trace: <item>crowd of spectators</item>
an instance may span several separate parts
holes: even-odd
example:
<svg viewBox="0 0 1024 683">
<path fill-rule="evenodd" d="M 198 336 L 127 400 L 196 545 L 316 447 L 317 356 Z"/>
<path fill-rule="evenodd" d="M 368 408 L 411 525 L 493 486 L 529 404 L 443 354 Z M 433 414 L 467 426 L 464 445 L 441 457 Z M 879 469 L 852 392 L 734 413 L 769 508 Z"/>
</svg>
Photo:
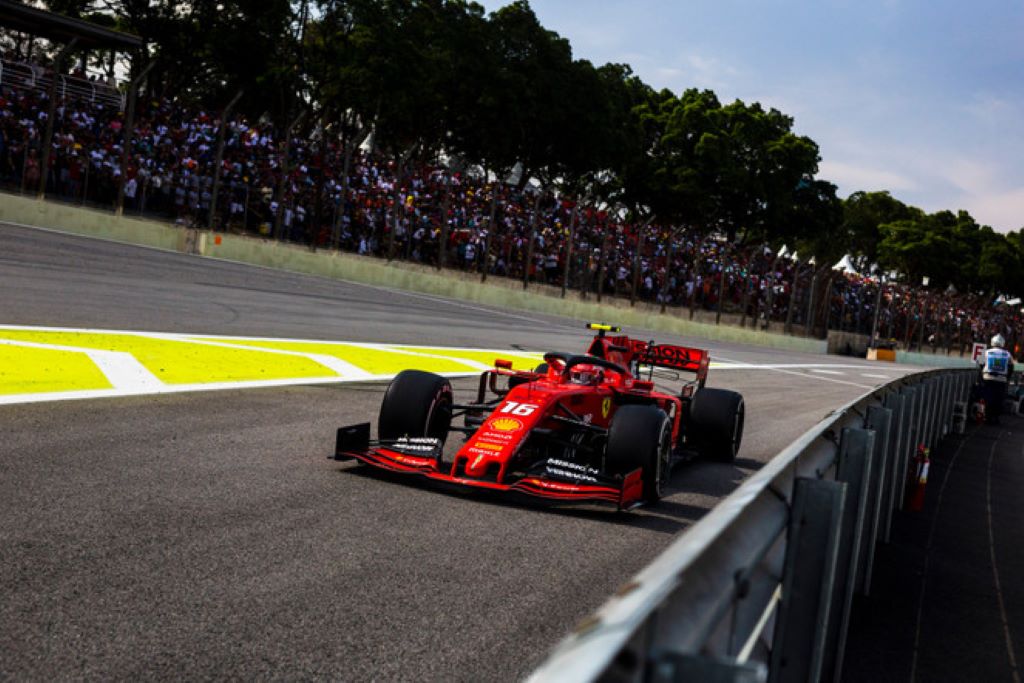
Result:
<svg viewBox="0 0 1024 683">
<path fill-rule="evenodd" d="M 924 346 L 956 350 L 998 332 L 1015 341 L 1023 322 L 1019 308 L 999 307 L 980 297 L 886 284 L 880 300 L 875 279 L 815 267 L 793 255 L 779 254 L 761 245 L 741 248 L 722 239 L 664 227 L 633 225 L 605 207 L 577 203 L 530 185 L 504 183 L 462 167 L 452 159 L 406 165 L 398 175 L 396 160 L 367 148 L 349 149 L 318 130 L 290 137 L 286 155 L 284 137 L 268 121 L 236 116 L 226 122 L 217 200 L 213 206 L 219 127 L 218 115 L 163 99 L 139 99 L 127 163 L 122 167 L 126 117 L 119 101 L 91 96 L 87 88 L 57 98 L 46 190 L 49 198 L 114 209 L 122 182 L 125 213 L 162 217 L 183 225 L 207 226 L 362 254 L 415 261 L 578 290 L 592 296 L 618 296 L 670 306 L 697 308 L 741 315 L 744 324 L 803 325 L 812 315 L 818 326 L 869 334 L 875 325 L 875 305 L 880 301 L 877 335 L 907 347 Z M 40 185 L 42 146 L 48 108 L 47 91 L 34 81 L 0 77 L 0 182 L 10 190 L 34 193 Z"/>
</svg>

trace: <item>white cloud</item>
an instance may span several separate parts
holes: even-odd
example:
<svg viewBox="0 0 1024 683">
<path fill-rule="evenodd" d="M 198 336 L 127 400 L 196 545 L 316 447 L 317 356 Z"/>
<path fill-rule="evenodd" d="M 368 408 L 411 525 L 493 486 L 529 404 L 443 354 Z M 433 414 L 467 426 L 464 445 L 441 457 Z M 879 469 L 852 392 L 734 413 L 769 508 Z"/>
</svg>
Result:
<svg viewBox="0 0 1024 683">
<path fill-rule="evenodd" d="M 918 189 L 918 184 L 910 177 L 887 169 L 833 160 L 822 160 L 819 169 L 819 176 L 840 186 L 841 194 L 849 194 L 858 190 L 871 191 L 889 190 L 894 192 L 901 191 L 913 191 Z"/>
<path fill-rule="evenodd" d="M 984 225 L 989 225 L 998 232 L 1006 232 L 1024 228 L 1024 187 L 1003 191 L 988 191 L 971 194 L 965 194 L 956 200 L 956 206 L 964 208 L 980 223 Z"/>
</svg>

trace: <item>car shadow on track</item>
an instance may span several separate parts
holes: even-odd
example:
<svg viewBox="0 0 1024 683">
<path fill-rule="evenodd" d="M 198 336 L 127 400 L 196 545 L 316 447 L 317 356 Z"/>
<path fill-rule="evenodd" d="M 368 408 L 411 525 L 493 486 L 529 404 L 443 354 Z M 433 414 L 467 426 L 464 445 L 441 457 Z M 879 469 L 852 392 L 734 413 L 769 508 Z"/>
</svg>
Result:
<svg viewBox="0 0 1024 683">
<path fill-rule="evenodd" d="M 672 493 L 686 489 L 685 478 L 678 472 L 674 473 L 669 488 L 670 496 L 651 506 L 644 506 L 628 511 L 617 510 L 613 507 L 599 504 L 563 504 L 547 501 L 523 494 L 515 495 L 472 489 L 383 470 L 359 463 L 347 463 L 334 470 L 342 474 L 361 477 L 397 486 L 410 487 L 448 497 L 472 501 L 479 504 L 518 510 L 528 509 L 547 514 L 599 521 L 614 525 L 642 529 L 668 534 L 676 534 L 693 524 L 708 512 L 707 507 L 671 500 Z"/>
</svg>

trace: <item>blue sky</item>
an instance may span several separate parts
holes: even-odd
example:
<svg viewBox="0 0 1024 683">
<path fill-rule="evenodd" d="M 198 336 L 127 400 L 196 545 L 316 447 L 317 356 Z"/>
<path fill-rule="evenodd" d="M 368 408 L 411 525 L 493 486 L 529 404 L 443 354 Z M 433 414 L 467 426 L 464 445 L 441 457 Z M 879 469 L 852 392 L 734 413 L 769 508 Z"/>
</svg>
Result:
<svg viewBox="0 0 1024 683">
<path fill-rule="evenodd" d="M 575 57 L 598 63 L 627 62 L 646 83 L 678 93 L 689 87 L 711 88 L 724 103 L 737 99 L 778 108 L 795 119 L 795 132 L 812 137 L 821 147 L 820 177 L 838 184 L 840 197 L 858 190 L 888 190 L 900 200 L 929 211 L 966 209 L 980 222 L 1002 232 L 1024 228 L 1024 3 L 1020 0 L 932 0 L 675 0 L 532 0 L 531 5 L 544 26 L 571 40 Z M 508 2 L 486 0 L 481 3 L 490 12 Z"/>
</svg>

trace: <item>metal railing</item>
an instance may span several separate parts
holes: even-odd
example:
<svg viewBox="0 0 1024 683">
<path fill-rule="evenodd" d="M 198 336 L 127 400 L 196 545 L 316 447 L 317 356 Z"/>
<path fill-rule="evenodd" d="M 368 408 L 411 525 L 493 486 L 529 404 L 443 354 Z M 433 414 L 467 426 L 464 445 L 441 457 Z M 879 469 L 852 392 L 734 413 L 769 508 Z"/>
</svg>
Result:
<svg viewBox="0 0 1024 683">
<path fill-rule="evenodd" d="M 69 75 L 58 75 L 57 93 L 60 100 L 79 99 L 93 104 L 100 103 L 122 110 L 125 104 L 124 95 L 115 88 L 107 84 Z M 0 86 L 6 86 L 45 94 L 49 92 L 52 78 L 52 73 L 37 65 L 0 59 Z"/>
<path fill-rule="evenodd" d="M 908 466 L 919 443 L 931 449 L 952 427 L 955 403 L 966 402 L 976 373 L 970 369 L 924 372 L 895 381 L 840 408 L 786 448 L 699 521 L 563 641 L 529 679 L 532 683 L 563 681 L 666 681 L 689 680 L 742 681 L 812 681 L 840 679 L 853 594 L 870 594 L 875 545 L 889 539 L 894 511 L 902 507 Z"/>
</svg>

